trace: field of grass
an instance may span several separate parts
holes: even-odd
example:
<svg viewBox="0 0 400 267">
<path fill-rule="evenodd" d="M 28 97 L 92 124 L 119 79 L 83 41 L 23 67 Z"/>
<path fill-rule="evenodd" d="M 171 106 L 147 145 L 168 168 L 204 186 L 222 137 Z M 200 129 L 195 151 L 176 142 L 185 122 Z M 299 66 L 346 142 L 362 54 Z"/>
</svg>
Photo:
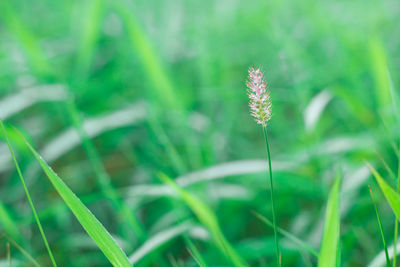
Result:
<svg viewBox="0 0 400 267">
<path fill-rule="evenodd" d="M 400 176 L 400 2 L 393 0 L 344 1 L 286 0 L 154 1 L 115 0 L 51 1 L 0 0 L 0 135 L 0 266 L 215 266 L 277 266 L 277 261 L 266 150 L 262 127 L 256 124 L 249 112 L 246 83 L 249 66 L 262 67 L 269 86 L 272 102 L 272 117 L 267 126 L 272 165 L 277 233 L 282 266 L 342 266 L 355 267 L 400 266 L 400 256 L 393 257 L 394 246 L 400 252 L 400 245 L 396 215 L 400 218 L 399 180 Z"/>
</svg>

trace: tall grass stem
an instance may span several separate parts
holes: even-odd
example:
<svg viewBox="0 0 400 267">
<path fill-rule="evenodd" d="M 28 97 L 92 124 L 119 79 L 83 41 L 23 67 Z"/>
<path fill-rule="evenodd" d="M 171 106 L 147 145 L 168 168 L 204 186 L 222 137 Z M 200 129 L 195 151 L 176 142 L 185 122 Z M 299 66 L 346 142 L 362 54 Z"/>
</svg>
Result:
<svg viewBox="0 0 400 267">
<path fill-rule="evenodd" d="M 397 218 L 395 215 L 395 227 L 394 232 L 393 251 L 393 267 L 396 267 L 397 255 L 397 245 L 398 229 L 398 225 L 399 223 Z M 398 164 L 397 181 L 396 192 L 399 192 L 400 188 L 400 149 L 400 143 L 399 141 L 398 159 Z"/>
<path fill-rule="evenodd" d="M 381 221 L 376 204 L 373 193 L 371 188 L 369 186 L 369 189 L 371 197 L 374 207 L 376 214 L 379 227 L 383 243 L 384 247 L 385 255 L 386 259 L 386 263 L 387 267 L 390 267 L 390 259 L 388 253 L 388 251 L 386 243 L 384 236 L 383 229 Z"/>
<path fill-rule="evenodd" d="M 270 150 L 269 146 L 267 130 L 266 126 L 263 126 L 263 130 L 265 139 L 266 146 L 268 159 L 269 173 L 271 193 L 271 203 L 272 211 L 273 225 L 275 242 L 277 266 L 281 267 L 281 260 L 279 248 L 279 244 L 277 234 L 277 227 L 275 210 L 274 201 L 274 194 L 273 183 L 272 172 L 271 161 Z"/>
<path fill-rule="evenodd" d="M 32 200 L 28 189 L 25 182 L 17 160 L 16 159 L 15 154 L 12 148 L 4 125 L 2 121 L 0 121 L 2 131 L 12 157 L 19 176 L 25 192 L 28 201 L 31 208 L 37 224 L 41 235 L 50 258 L 53 266 L 57 266 L 55 259 L 49 245 L 43 229 L 37 213 Z"/>
</svg>

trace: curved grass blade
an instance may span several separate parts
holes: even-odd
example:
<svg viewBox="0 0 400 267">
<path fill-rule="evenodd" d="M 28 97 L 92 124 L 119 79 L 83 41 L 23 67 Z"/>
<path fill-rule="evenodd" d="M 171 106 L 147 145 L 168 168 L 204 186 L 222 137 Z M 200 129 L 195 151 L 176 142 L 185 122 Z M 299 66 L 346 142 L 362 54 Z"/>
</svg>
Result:
<svg viewBox="0 0 400 267">
<path fill-rule="evenodd" d="M 385 239 L 384 235 L 381 221 L 376 204 L 372 190 L 370 186 L 368 186 L 369 188 L 370 193 L 371 197 L 374 207 L 377 218 L 378 223 L 382 239 L 384 247 L 385 255 L 386 259 L 386 263 L 387 267 L 390 267 L 390 261 L 389 256 Z"/>
<path fill-rule="evenodd" d="M 8 241 L 6 246 L 7 248 L 7 257 L 9 262 L 9 266 L 11 267 L 12 266 L 11 255 L 10 244 Z"/>
<path fill-rule="evenodd" d="M 336 266 L 337 257 L 337 253 L 340 231 L 339 201 L 340 181 L 339 175 L 335 180 L 334 184 L 330 192 L 328 200 L 325 218 L 325 223 L 322 242 L 319 257 L 318 263 L 318 267 L 332 267 Z"/>
<path fill-rule="evenodd" d="M 99 186 L 106 198 L 111 200 L 111 202 L 116 210 L 122 222 L 127 222 L 128 228 L 132 229 L 134 235 L 140 240 L 145 239 L 145 233 L 142 226 L 137 218 L 124 201 L 121 201 L 117 192 L 111 183 L 111 179 L 104 166 L 97 151 L 83 126 L 83 123 L 78 110 L 73 99 L 72 94 L 67 104 L 72 121 L 78 133 L 82 143 L 82 146 L 86 153 L 93 170 L 97 178 Z"/>
<path fill-rule="evenodd" d="M 41 235 L 53 266 L 57 266 L 55 259 L 49 245 L 43 229 L 38 216 L 32 200 L 28 189 L 25 183 L 25 181 L 22 175 L 18 162 L 16 158 L 10 142 L 4 125 L 2 121 L 3 120 L 0 120 L 1 128 L 1 130 L 4 136 L 16 168 L 22 184 L 27 198 L 30 206 L 31 208 L 37 224 Z"/>
<path fill-rule="evenodd" d="M 24 249 L 14 240 L 10 237 L 5 234 L 2 234 L 8 241 L 9 242 L 23 254 L 29 261 L 32 264 L 36 267 L 41 267 L 41 266 L 28 252 Z"/>
<path fill-rule="evenodd" d="M 187 249 L 189 253 L 196 262 L 200 267 L 207 267 L 207 265 L 205 262 L 205 261 L 201 255 L 201 254 L 195 245 L 187 235 L 185 234 L 183 237 L 187 245 Z"/>
<path fill-rule="evenodd" d="M 134 264 L 144 257 L 152 251 L 174 238 L 189 230 L 192 226 L 191 222 L 187 221 L 160 232 L 156 234 L 150 238 L 139 248 L 131 255 L 129 257 L 130 263 Z"/>
<path fill-rule="evenodd" d="M 2 202 L 0 202 L 0 230 L 2 230 L 12 237 L 17 240 L 20 240 L 21 238 L 18 228 L 16 224 L 14 224 L 14 220 L 13 218 Z"/>
<path fill-rule="evenodd" d="M 386 199 L 393 211 L 397 218 L 398 220 L 400 217 L 400 194 L 395 192 L 395 190 L 391 188 L 391 187 L 373 167 L 368 163 L 366 163 L 371 172 L 375 178 L 378 184 Z"/>
<path fill-rule="evenodd" d="M 40 156 L 24 137 L 24 136 L 17 131 L 20 135 L 21 138 L 25 143 L 41 166 L 43 170 L 59 194 L 78 220 L 87 233 L 93 240 L 108 259 L 113 266 L 131 266 L 126 255 L 104 227 L 90 211 L 62 180 Z"/>
<path fill-rule="evenodd" d="M 294 243 L 295 243 L 302 248 L 308 252 L 315 257 L 318 258 L 318 252 L 315 250 L 309 245 L 295 236 L 289 232 L 279 227 L 277 227 L 278 232 L 290 240 Z M 265 217 L 260 214 L 253 211 L 253 213 L 256 217 L 269 226 L 273 228 L 273 223 Z"/>
<path fill-rule="evenodd" d="M 173 189 L 192 211 L 203 225 L 209 230 L 215 242 L 217 247 L 222 251 L 228 260 L 230 260 L 233 266 L 246 266 L 243 260 L 232 247 L 226 239 L 221 230 L 217 220 L 216 216 L 206 204 L 177 185 L 176 183 L 163 173 L 159 173 L 158 175 L 161 180 L 165 183 L 169 185 Z"/>
</svg>

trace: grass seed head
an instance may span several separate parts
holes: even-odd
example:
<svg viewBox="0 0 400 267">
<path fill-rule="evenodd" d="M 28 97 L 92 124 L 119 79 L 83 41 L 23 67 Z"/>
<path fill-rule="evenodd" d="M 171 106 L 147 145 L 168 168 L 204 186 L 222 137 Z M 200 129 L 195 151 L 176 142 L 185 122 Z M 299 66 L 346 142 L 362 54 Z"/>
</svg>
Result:
<svg viewBox="0 0 400 267">
<path fill-rule="evenodd" d="M 249 74 L 247 84 L 248 91 L 248 95 L 250 99 L 249 104 L 250 109 L 250 113 L 255 119 L 255 121 L 265 127 L 270 119 L 271 117 L 271 110 L 272 106 L 269 92 L 267 89 L 267 84 L 264 78 L 264 74 L 261 68 L 249 67 Z"/>
</svg>

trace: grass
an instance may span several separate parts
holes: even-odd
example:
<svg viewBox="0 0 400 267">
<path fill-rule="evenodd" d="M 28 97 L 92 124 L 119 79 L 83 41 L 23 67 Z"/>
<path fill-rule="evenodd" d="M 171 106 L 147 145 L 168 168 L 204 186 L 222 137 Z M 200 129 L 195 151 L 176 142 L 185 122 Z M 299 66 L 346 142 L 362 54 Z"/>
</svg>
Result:
<svg viewBox="0 0 400 267">
<path fill-rule="evenodd" d="M 267 151 L 268 163 L 269 177 L 271 194 L 270 192 L 271 207 L 272 209 L 273 227 L 274 231 L 275 247 L 276 256 L 277 266 L 281 266 L 282 264 L 281 256 L 279 248 L 279 244 L 277 234 L 277 229 L 276 214 L 274 202 L 274 198 L 273 181 L 272 172 L 271 157 L 269 144 L 268 139 L 267 127 L 263 126 L 263 130 L 265 141 Z"/>
<path fill-rule="evenodd" d="M 3 136 L 4 136 L 8 146 L 11 155 L 13 160 L 21 182 L 23 187 L 29 204 L 33 214 L 43 240 L 50 258 L 51 262 L 53 266 L 57 266 L 56 262 L 48 242 L 41 223 L 37 214 L 36 209 L 33 203 L 31 196 L 27 187 L 19 166 L 18 162 L 16 158 L 8 137 L 5 127 L 2 121 L 0 119 L 0 125 Z"/>
<path fill-rule="evenodd" d="M 88 209 L 84 205 L 80 200 L 58 176 L 42 158 L 32 146 L 28 142 L 21 134 L 21 139 L 23 140 L 34 156 L 54 187 L 85 230 L 108 259 L 113 266 L 130 266 L 128 258 L 109 233 L 104 227 Z M 7 140 L 7 136 L 3 126 L 4 134 Z M 48 255 L 52 255 L 50 251 Z"/>
<path fill-rule="evenodd" d="M 340 206 L 339 197 L 341 178 L 339 175 L 335 180 L 331 190 L 329 196 L 327 204 L 324 224 L 324 228 L 320 251 L 318 259 L 318 267 L 332 267 L 337 266 L 338 261 L 340 266 L 340 262 L 338 256 L 336 255 L 340 255 L 340 219 L 339 210 Z"/>
<path fill-rule="evenodd" d="M 0 135 L 0 235 L 0 263 L 17 265 L 53 266 L 52 257 L 59 266 L 109 266 L 110 262 L 127 264 L 128 256 L 137 255 L 135 266 L 200 266 L 233 265 L 266 266 L 275 265 L 276 252 L 271 202 L 265 194 L 273 188 L 265 177 L 267 166 L 262 133 L 249 115 L 245 81 L 249 65 L 262 66 L 271 91 L 273 114 L 268 127 L 277 229 L 283 266 L 316 266 L 323 261 L 330 266 L 367 266 L 379 259 L 386 261 L 380 235 L 384 236 L 392 266 L 397 264 L 396 256 L 391 256 L 391 247 L 398 247 L 398 174 L 399 166 L 398 143 L 398 107 L 400 37 L 397 2 L 389 0 L 377 1 L 243 1 L 107 1 L 103 0 L 71 1 L 39 1 L 33 6 L 17 0 L 0 2 L 0 118 L 4 121 L 16 162 L 10 154 L 5 137 Z M 368 191 L 367 184 L 372 186 L 381 224 L 381 230 Z M 338 167 L 342 170 L 340 188 L 332 179 Z M 35 149 L 34 154 L 12 126 L 16 127 Z M 132 108 L 132 118 L 123 111 L 142 103 L 144 108 Z M 67 201 L 73 201 L 80 210 L 71 211 Z M 158 173 L 165 173 L 169 179 L 159 180 Z M 40 165 L 35 155 L 44 157 Z M 253 216 L 252 210 L 266 217 Z M 364 161 L 374 167 L 370 171 Z M 64 198 L 57 192 L 63 189 Z"/>
<path fill-rule="evenodd" d="M 371 198 L 374 205 L 375 212 L 377 217 L 378 224 L 381 234 L 381 236 L 384 247 L 386 262 L 386 266 L 389 267 L 390 267 L 390 261 L 386 243 L 383 231 L 383 229 L 381 221 L 377 207 L 375 201 L 373 193 L 371 188 L 369 187 Z M 396 235 L 395 236 L 396 238 Z"/>
</svg>

